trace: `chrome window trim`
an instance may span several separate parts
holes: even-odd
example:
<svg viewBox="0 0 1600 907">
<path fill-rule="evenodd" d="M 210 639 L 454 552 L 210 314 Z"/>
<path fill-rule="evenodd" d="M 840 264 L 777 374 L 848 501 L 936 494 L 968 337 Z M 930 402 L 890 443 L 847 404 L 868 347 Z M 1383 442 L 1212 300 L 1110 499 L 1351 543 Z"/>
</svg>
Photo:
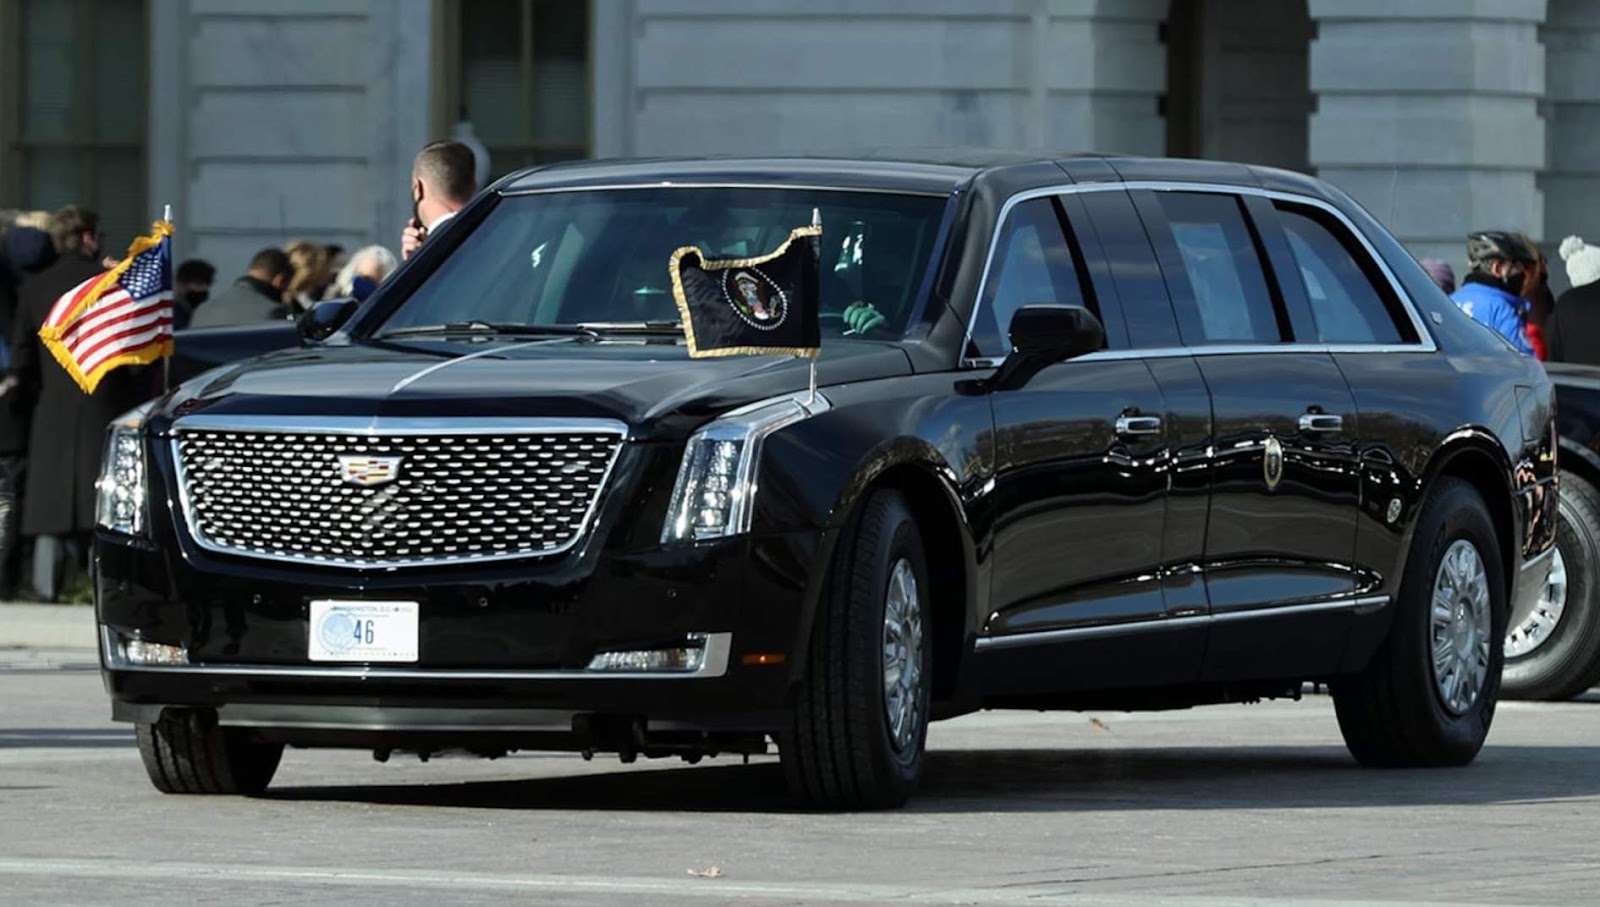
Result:
<svg viewBox="0 0 1600 907">
<path fill-rule="evenodd" d="M 973 337 L 977 318 L 989 283 L 1002 229 L 1012 209 L 1023 202 L 1046 197 L 1114 191 L 1152 191 L 1197 192 L 1259 197 L 1317 208 L 1334 216 L 1359 242 L 1371 260 L 1376 264 L 1399 301 L 1419 338 L 1419 342 L 1398 344 L 1320 343 L 1272 343 L 1201 345 L 1155 350 L 1130 349 L 1089 354 L 1072 361 L 1091 361 L 1098 358 L 1170 357 L 1176 355 L 1221 355 L 1270 352 L 1435 352 L 1437 346 L 1414 301 L 1368 238 L 1343 212 L 1327 201 L 1310 196 L 1256 187 L 1220 184 L 1161 181 L 1131 181 L 1127 182 L 1083 184 L 1062 184 L 1025 190 L 1009 196 L 999 212 L 961 347 L 963 367 L 991 367 L 1000 360 L 996 357 L 966 358 L 965 352 Z"/>
<path fill-rule="evenodd" d="M 388 571 L 400 569 L 444 567 L 473 563 L 544 559 L 570 552 L 587 538 L 629 434 L 628 426 L 619 420 L 487 417 L 393 417 L 201 415 L 178 418 L 170 430 L 169 450 L 177 480 L 177 496 L 185 535 L 202 550 L 231 557 L 351 570 Z M 245 551 L 211 542 L 198 532 L 186 471 L 180 448 L 181 435 L 188 431 L 224 431 L 289 434 L 337 434 L 373 437 L 395 436 L 586 434 L 616 435 L 617 443 L 573 538 L 560 547 L 533 552 L 374 562 L 365 562 Z"/>
<path fill-rule="evenodd" d="M 705 651 L 700 667 L 693 671 L 594 671 L 586 669 L 514 670 L 431 669 L 377 665 L 222 665 L 199 663 L 180 665 L 142 665 L 129 662 L 123 654 L 114 629 L 102 624 L 100 630 L 103 664 L 108 670 L 162 673 L 362 680 L 526 681 L 621 680 L 679 680 L 718 678 L 726 674 L 732 647 L 732 632 L 688 634 L 687 641 L 700 641 Z"/>
<path fill-rule="evenodd" d="M 501 190 L 501 196 L 507 198 L 546 194 L 592 191 L 608 191 L 691 188 L 709 189 L 764 189 L 806 191 L 841 192 L 938 198 L 947 198 L 959 188 L 961 182 L 953 183 L 950 193 L 934 190 L 894 189 L 875 186 L 845 186 L 804 183 L 734 182 L 712 179 L 692 179 L 688 180 L 660 180 L 649 182 L 541 187 Z"/>
<path fill-rule="evenodd" d="M 1011 648 L 1149 632 L 1157 632 L 1248 620 L 1340 611 L 1359 611 L 1386 607 L 1391 599 L 1387 595 L 1331 599 L 1292 605 L 1261 607 L 1210 614 L 1144 620 L 1061 629 L 1024 632 L 1013 634 L 980 636 L 974 641 L 975 651 Z"/>
</svg>

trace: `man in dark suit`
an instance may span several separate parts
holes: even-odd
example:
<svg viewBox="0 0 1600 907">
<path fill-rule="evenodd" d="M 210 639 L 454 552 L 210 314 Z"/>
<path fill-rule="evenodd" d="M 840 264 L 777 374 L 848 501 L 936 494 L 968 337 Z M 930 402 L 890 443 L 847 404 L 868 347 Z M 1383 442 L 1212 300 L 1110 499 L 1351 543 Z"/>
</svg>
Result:
<svg viewBox="0 0 1600 907">
<path fill-rule="evenodd" d="M 250 262 L 247 272 L 231 286 L 212 297 L 194 311 L 189 328 L 220 327 L 287 319 L 290 309 L 283 303 L 282 294 L 294 271 L 288 257 L 280 248 L 268 247 L 257 252 Z"/>
<path fill-rule="evenodd" d="M 13 371 L 19 383 L 18 392 L 36 396 L 30 430 L 21 533 L 35 539 L 33 585 L 46 601 L 56 597 L 64 552 L 72 551 L 82 567 L 95 519 L 95 489 L 107 425 L 115 418 L 147 399 L 150 383 L 140 367 L 121 367 L 105 375 L 93 394 L 86 394 L 45 348 L 37 334 L 57 300 L 75 286 L 103 272 L 98 215 L 88 210 L 70 205 L 53 214 L 50 232 L 60 258 L 22 283 L 19 295 L 18 329 L 13 336 Z"/>
</svg>

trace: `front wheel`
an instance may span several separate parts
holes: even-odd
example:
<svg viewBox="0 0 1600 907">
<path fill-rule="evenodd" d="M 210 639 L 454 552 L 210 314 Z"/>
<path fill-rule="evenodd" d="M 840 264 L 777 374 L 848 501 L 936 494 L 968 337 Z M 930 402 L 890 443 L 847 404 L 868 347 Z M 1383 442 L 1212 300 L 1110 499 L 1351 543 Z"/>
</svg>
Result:
<svg viewBox="0 0 1600 907">
<path fill-rule="evenodd" d="M 921 776 L 931 697 L 931 641 L 927 570 L 918 528 L 904 499 L 896 492 L 881 489 L 867 498 L 841 540 L 816 619 L 791 727 L 780 739 L 780 753 L 791 791 L 806 805 L 835 810 L 888 808 L 904 804 Z"/>
<path fill-rule="evenodd" d="M 1499 694 L 1508 604 L 1499 542 L 1485 504 L 1472 485 L 1452 476 L 1439 480 L 1421 511 L 1402 579 L 1389 636 L 1363 672 L 1338 679 L 1331 685 L 1339 725 L 1351 754 L 1363 765 L 1374 767 L 1462 766 L 1471 762 L 1481 748 L 1493 718 Z"/>
<path fill-rule="evenodd" d="M 264 791 L 275 773 L 281 759 L 284 745 L 266 743 L 251 739 L 245 730 L 219 726 L 212 712 L 168 710 L 157 722 L 137 724 L 136 729 L 138 749 L 152 784 L 163 793 L 256 795 Z"/>
<path fill-rule="evenodd" d="M 1600 568 L 1600 494 L 1592 484 L 1566 471 L 1561 476 L 1556 548 L 1553 553 L 1550 576 L 1541 599 L 1531 615 L 1509 630 L 1505 643 L 1504 697 L 1537 700 L 1567 700 L 1600 681 L 1600 599 L 1597 595 L 1595 571 Z"/>
</svg>

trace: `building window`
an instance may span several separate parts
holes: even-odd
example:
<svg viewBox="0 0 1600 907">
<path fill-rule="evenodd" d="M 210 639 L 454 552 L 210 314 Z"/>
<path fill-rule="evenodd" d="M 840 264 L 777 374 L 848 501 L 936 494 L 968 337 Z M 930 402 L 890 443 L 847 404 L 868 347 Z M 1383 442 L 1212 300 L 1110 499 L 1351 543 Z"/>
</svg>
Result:
<svg viewBox="0 0 1600 907">
<path fill-rule="evenodd" d="M 587 157 L 590 152 L 592 91 L 590 82 L 591 36 L 591 3 L 571 0 L 449 0 L 443 4 L 439 33 L 441 69 L 435 95 L 435 132 L 448 136 L 456 122 L 465 119 L 490 153 L 491 178 L 525 166 Z"/>
<path fill-rule="evenodd" d="M 53 210 L 67 204 L 82 204 L 100 213 L 110 252 L 119 251 L 153 219 L 146 203 L 145 139 L 147 98 L 148 26 L 146 0 L 0 0 L 0 207 Z"/>
</svg>

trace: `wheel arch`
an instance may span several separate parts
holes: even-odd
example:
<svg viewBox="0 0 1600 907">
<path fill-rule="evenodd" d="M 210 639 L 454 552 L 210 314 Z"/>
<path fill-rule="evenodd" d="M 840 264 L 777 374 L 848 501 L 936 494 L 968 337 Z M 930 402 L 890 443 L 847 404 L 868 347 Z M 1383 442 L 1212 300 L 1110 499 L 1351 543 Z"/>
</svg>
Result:
<svg viewBox="0 0 1600 907">
<path fill-rule="evenodd" d="M 956 698 L 961 687 L 962 670 L 972 634 L 978 600 L 978 572 L 976 542 L 963 505 L 956 473 L 930 444 L 909 436 L 888 443 L 866 456 L 830 510 L 825 543 L 817 561 L 832 571 L 846 524 L 873 492 L 884 489 L 899 492 L 909 507 L 921 534 L 929 575 L 930 610 L 933 626 L 933 696 L 937 703 Z M 814 602 L 801 638 L 809 644 L 818 608 Z M 819 586 L 818 595 L 825 594 L 825 586 Z"/>
<path fill-rule="evenodd" d="M 1419 503 L 1425 499 L 1440 478 L 1448 476 L 1463 480 L 1473 487 L 1484 501 L 1501 544 L 1500 558 L 1507 595 L 1511 595 L 1515 582 L 1518 556 L 1522 541 L 1517 522 L 1509 459 L 1493 434 L 1481 429 L 1464 429 L 1451 434 L 1439 448 L 1425 471 Z M 1403 548 L 1409 557 L 1409 543 Z"/>
</svg>

